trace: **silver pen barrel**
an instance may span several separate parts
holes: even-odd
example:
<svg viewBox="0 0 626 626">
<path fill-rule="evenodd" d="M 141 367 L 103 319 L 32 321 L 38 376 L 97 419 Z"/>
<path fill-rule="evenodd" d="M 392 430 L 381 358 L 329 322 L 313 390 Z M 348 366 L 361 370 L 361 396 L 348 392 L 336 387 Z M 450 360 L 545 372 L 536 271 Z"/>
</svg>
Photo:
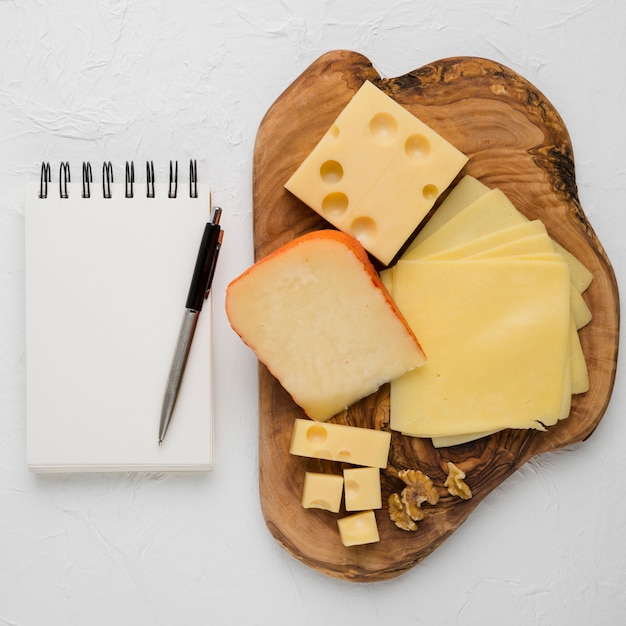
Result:
<svg viewBox="0 0 626 626">
<path fill-rule="evenodd" d="M 198 320 L 200 311 L 186 308 L 183 318 L 174 354 L 171 365 L 163 402 L 159 430 L 159 445 L 161 445 L 165 436 L 175 405 L 191 346 L 192 340 Z"/>
</svg>

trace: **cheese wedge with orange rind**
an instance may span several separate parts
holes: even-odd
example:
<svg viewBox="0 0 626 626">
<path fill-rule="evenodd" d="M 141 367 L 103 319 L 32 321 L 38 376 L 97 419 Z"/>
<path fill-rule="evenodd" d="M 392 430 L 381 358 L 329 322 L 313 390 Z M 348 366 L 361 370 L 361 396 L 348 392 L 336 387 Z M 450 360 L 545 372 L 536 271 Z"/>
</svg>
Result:
<svg viewBox="0 0 626 626">
<path fill-rule="evenodd" d="M 418 341 L 381 281 L 365 250 L 356 239 L 339 231 L 322 229 L 300 237 L 280 248 L 251 267 L 228 286 L 226 296 L 226 310 L 231 326 L 278 380 L 311 419 L 325 421 L 376 390 L 382 385 L 424 364 L 426 359 Z"/>
</svg>

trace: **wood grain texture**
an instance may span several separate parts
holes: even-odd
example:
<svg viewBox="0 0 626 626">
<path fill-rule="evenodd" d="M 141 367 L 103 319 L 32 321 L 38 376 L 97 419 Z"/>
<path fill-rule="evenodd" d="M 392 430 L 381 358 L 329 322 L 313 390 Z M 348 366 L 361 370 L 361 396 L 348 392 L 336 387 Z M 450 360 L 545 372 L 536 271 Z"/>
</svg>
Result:
<svg viewBox="0 0 626 626">
<path fill-rule="evenodd" d="M 441 493 L 440 504 L 426 508 L 426 516 L 415 533 L 402 531 L 389 521 L 386 505 L 377 513 L 381 542 L 347 549 L 340 542 L 334 513 L 301 508 L 301 495 L 305 471 L 341 472 L 341 464 L 293 457 L 288 452 L 294 418 L 306 416 L 264 367 L 259 365 L 259 434 L 260 496 L 266 524 L 277 541 L 296 558 L 330 576 L 353 581 L 374 581 L 392 578 L 411 568 L 444 541 L 486 496 L 532 456 L 583 441 L 595 430 L 609 402 L 615 378 L 619 328 L 619 294 L 611 264 L 580 205 L 577 193 L 572 146 L 565 125 L 556 110 L 532 84 L 511 70 L 490 60 L 464 57 L 443 59 L 396 78 L 381 78 L 368 59 L 351 51 L 333 51 L 322 56 L 288 87 L 267 112 L 259 128 L 254 151 L 253 189 L 255 257 L 259 259 L 297 236 L 329 225 L 282 187 L 365 80 L 373 82 L 470 157 L 462 174 L 472 174 L 490 187 L 499 187 L 529 219 L 542 219 L 553 238 L 576 255 L 594 273 L 594 280 L 584 296 L 595 317 L 580 333 L 590 373 L 590 391 L 574 398 L 570 417 L 545 432 L 507 431 L 467 444 L 437 451 L 429 441 L 393 434 L 388 468 L 382 472 L 383 500 L 403 488 L 396 471 L 406 468 L 420 468 L 431 477 Z M 383 429 L 389 429 L 389 390 L 388 385 L 332 420 L 339 423 Z M 443 487 L 448 459 L 464 470 L 474 495 L 468 502 L 451 497 Z"/>
</svg>

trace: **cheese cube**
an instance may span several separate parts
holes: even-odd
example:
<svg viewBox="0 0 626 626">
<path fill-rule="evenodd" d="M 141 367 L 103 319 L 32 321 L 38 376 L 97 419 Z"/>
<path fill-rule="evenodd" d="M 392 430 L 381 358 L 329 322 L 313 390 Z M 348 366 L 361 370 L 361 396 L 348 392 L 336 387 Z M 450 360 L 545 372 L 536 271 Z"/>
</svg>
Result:
<svg viewBox="0 0 626 626">
<path fill-rule="evenodd" d="M 346 547 L 378 542 L 380 540 L 375 515 L 371 510 L 358 513 L 337 520 L 341 541 Z"/>
<path fill-rule="evenodd" d="M 424 363 L 425 357 L 417 340 L 385 288 L 362 246 L 352 237 L 335 230 L 314 231 L 296 239 L 255 264 L 227 286 L 226 311 L 232 327 L 311 418 L 325 421 L 360 399 L 374 392 L 383 384 Z"/>
<path fill-rule="evenodd" d="M 386 264 L 390 262 L 430 210 L 439 196 L 451 183 L 469 159 L 429 127 L 367 80 L 339 115 L 331 127 L 285 185 L 287 189 L 336 227 L 356 237 L 370 253 Z"/>
<path fill-rule="evenodd" d="M 363 467 L 359 468 L 345 468 L 343 474 L 345 494 L 345 505 L 346 511 L 360 511 L 372 509 L 380 509 L 382 505 L 380 474 L 380 469 L 373 467 Z"/>
<path fill-rule="evenodd" d="M 386 468 L 390 445 L 391 436 L 389 432 L 366 428 L 356 427 L 332 423 L 321 423 L 310 420 L 297 418 L 295 421 L 289 453 L 300 456 L 351 463 L 352 464 L 380 468 Z"/>
<path fill-rule="evenodd" d="M 309 472 L 305 472 L 305 476 L 302 500 L 302 506 L 305 508 L 316 508 L 330 511 L 335 513 L 339 512 L 343 490 L 344 479 L 339 475 Z"/>
</svg>

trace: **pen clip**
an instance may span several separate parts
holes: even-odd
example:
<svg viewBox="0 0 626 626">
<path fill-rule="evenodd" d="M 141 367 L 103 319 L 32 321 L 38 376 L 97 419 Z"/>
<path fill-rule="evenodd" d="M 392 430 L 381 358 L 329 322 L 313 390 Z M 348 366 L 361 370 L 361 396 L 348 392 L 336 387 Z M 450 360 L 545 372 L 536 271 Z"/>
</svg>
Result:
<svg viewBox="0 0 626 626">
<path fill-rule="evenodd" d="M 205 300 L 208 299 L 210 293 L 219 253 L 222 243 L 224 232 L 221 228 L 218 234 L 218 240 L 216 246 L 215 252 L 213 256 L 211 267 L 209 273 L 209 277 L 205 294 L 204 296 Z M 219 221 L 220 214 L 221 214 L 221 209 L 217 208 L 220 212 L 217 216 L 217 220 Z"/>
</svg>

